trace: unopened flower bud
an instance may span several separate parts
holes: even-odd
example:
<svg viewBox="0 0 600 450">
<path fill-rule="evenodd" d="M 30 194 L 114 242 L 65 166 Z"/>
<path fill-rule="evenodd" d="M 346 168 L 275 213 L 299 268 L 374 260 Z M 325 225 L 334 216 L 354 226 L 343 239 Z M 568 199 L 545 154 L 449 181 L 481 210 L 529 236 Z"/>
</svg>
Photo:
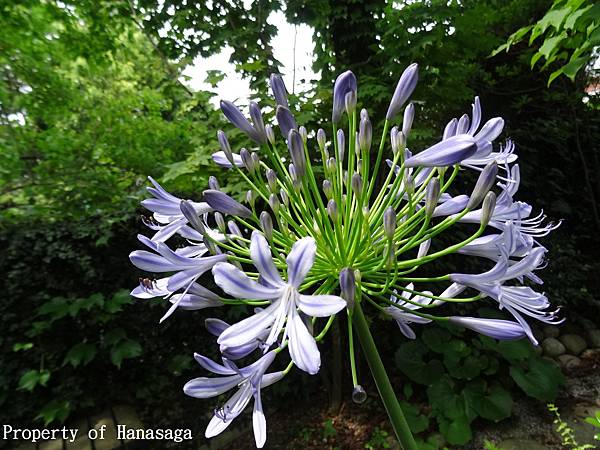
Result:
<svg viewBox="0 0 600 450">
<path fill-rule="evenodd" d="M 240 151 L 240 156 L 244 165 L 244 166 L 248 171 L 253 172 L 254 166 L 251 157 L 250 153 L 247 149 L 243 148 Z"/>
<path fill-rule="evenodd" d="M 221 233 L 225 234 L 226 230 L 225 225 L 225 221 L 223 215 L 219 212 L 215 212 L 214 214 L 214 218 L 218 228 Z"/>
<path fill-rule="evenodd" d="M 353 269 L 349 268 L 345 268 L 340 271 L 339 279 L 341 291 L 341 295 L 344 300 L 346 300 L 348 308 L 352 309 L 354 305 L 355 300 L 356 282 Z"/>
<path fill-rule="evenodd" d="M 360 150 L 368 152 L 370 150 L 372 141 L 372 126 L 370 121 L 367 116 L 366 118 L 360 120 L 358 138 Z"/>
<path fill-rule="evenodd" d="M 253 170 L 258 170 L 260 166 L 260 159 L 257 153 L 252 151 L 251 156 L 253 166 Z"/>
<path fill-rule="evenodd" d="M 212 176 L 210 176 L 208 182 L 209 189 L 220 190 L 220 187 L 216 177 Z"/>
<path fill-rule="evenodd" d="M 338 209 L 337 204 L 334 199 L 330 199 L 327 205 L 327 210 L 329 215 L 332 220 L 336 221 L 338 216 Z"/>
<path fill-rule="evenodd" d="M 413 122 L 415 113 L 415 108 L 413 103 L 410 103 L 405 109 L 403 119 L 402 128 L 402 132 L 406 138 L 407 137 L 412 127 Z"/>
<path fill-rule="evenodd" d="M 425 212 L 428 217 L 431 217 L 438 203 L 440 192 L 440 186 L 438 178 L 434 178 L 429 181 L 427 186 L 426 191 Z"/>
<path fill-rule="evenodd" d="M 227 224 L 230 234 L 231 234 L 238 237 L 242 237 L 242 235 L 241 231 L 236 223 L 232 220 L 229 220 Z"/>
<path fill-rule="evenodd" d="M 493 191 L 489 191 L 485 197 L 483 201 L 481 217 L 481 226 L 483 227 L 487 226 L 494 212 L 496 204 L 496 196 Z"/>
<path fill-rule="evenodd" d="M 283 203 L 286 207 L 289 206 L 289 197 L 285 189 L 281 188 L 280 191 L 280 196 Z"/>
<path fill-rule="evenodd" d="M 414 179 L 411 174 L 407 170 L 404 174 L 404 178 L 403 182 L 404 186 L 404 191 L 410 195 L 412 195 L 414 192 L 415 187 L 414 183 Z"/>
<path fill-rule="evenodd" d="M 279 214 L 279 211 L 281 204 L 276 194 L 271 194 L 269 197 L 269 204 L 276 216 Z"/>
<path fill-rule="evenodd" d="M 367 394 L 363 387 L 360 385 L 358 385 L 353 388 L 352 397 L 353 402 L 358 403 L 356 404 L 361 404 L 365 402 L 367 398 Z"/>
<path fill-rule="evenodd" d="M 224 153 L 228 161 L 233 165 L 234 165 L 234 161 L 232 151 L 225 133 L 221 130 L 218 130 L 217 135 L 218 140 L 220 148 Z"/>
<path fill-rule="evenodd" d="M 343 163 L 345 152 L 345 135 L 343 130 L 339 129 L 337 132 L 337 139 L 338 151 L 339 159 L 340 163 Z"/>
<path fill-rule="evenodd" d="M 332 195 L 332 186 L 331 182 L 327 179 L 325 179 L 322 184 L 323 190 L 327 199 L 331 199 Z"/>
<path fill-rule="evenodd" d="M 368 120 L 369 118 L 368 111 L 364 108 L 362 108 L 360 112 L 360 120 Z"/>
<path fill-rule="evenodd" d="M 498 167 L 495 159 L 486 165 L 480 174 L 467 205 L 468 209 L 472 210 L 478 206 L 494 184 L 495 182 L 498 171 Z"/>
<path fill-rule="evenodd" d="M 360 198 L 362 191 L 362 178 L 358 173 L 354 173 L 352 177 L 351 182 L 351 186 L 355 196 Z"/>
<path fill-rule="evenodd" d="M 246 194 L 246 202 L 250 205 L 252 209 L 254 209 L 255 201 L 255 195 L 253 191 L 252 190 L 248 190 Z"/>
<path fill-rule="evenodd" d="M 370 213 L 370 210 L 368 206 L 363 206 L 362 208 L 362 212 L 364 220 L 367 221 L 369 217 Z"/>
<path fill-rule="evenodd" d="M 326 135 L 324 130 L 320 128 L 317 132 L 317 142 L 321 150 L 324 150 L 326 143 Z"/>
<path fill-rule="evenodd" d="M 300 126 L 298 130 L 304 144 L 306 144 L 307 140 L 307 131 L 306 127 L 302 126 Z"/>
<path fill-rule="evenodd" d="M 263 117 L 258 104 L 253 101 L 249 103 L 249 111 L 252 121 L 253 126 L 260 137 L 260 143 L 265 144 L 267 139 Z"/>
<path fill-rule="evenodd" d="M 394 126 L 390 131 L 390 137 L 392 152 L 394 156 L 397 154 L 401 147 L 399 142 L 398 137 L 399 130 L 397 126 Z"/>
<path fill-rule="evenodd" d="M 391 240 L 393 238 L 396 227 L 396 213 L 394 209 L 390 206 L 385 210 L 383 218 L 384 227 L 384 231 L 387 238 Z"/>
<path fill-rule="evenodd" d="M 263 211 L 260 215 L 260 220 L 261 226 L 263 233 L 267 239 L 267 240 L 271 241 L 272 240 L 273 232 L 273 224 L 272 219 L 269 213 L 265 211 Z"/>
<path fill-rule="evenodd" d="M 357 84 L 355 75 L 350 71 L 348 70 L 337 77 L 334 84 L 333 101 L 332 120 L 333 124 L 338 123 L 342 116 L 345 107 L 346 95 L 350 92 L 357 92 Z"/>
<path fill-rule="evenodd" d="M 266 125 L 265 128 L 265 133 L 269 142 L 272 145 L 276 144 L 275 143 L 275 135 L 273 129 L 271 125 Z"/>
<path fill-rule="evenodd" d="M 418 65 L 414 63 L 406 67 L 399 80 L 386 114 L 386 120 L 391 120 L 399 113 L 403 105 L 408 99 L 414 90 L 418 80 Z"/>
<path fill-rule="evenodd" d="M 327 170 L 331 173 L 335 173 L 337 169 L 337 163 L 335 158 L 333 157 L 332 157 L 328 159 L 326 165 L 327 166 Z"/>
<path fill-rule="evenodd" d="M 300 188 L 301 182 L 298 172 L 295 165 L 294 164 L 290 164 L 288 168 L 289 173 L 292 183 L 293 186 L 296 190 Z"/>
<path fill-rule="evenodd" d="M 300 177 L 304 175 L 306 166 L 306 162 L 304 148 L 304 144 L 301 136 L 299 132 L 294 129 L 289 131 L 288 138 L 288 147 L 292 161 L 295 167 L 297 172 Z"/>
<path fill-rule="evenodd" d="M 269 189 L 271 192 L 275 192 L 277 187 L 277 178 L 276 173 L 273 169 L 269 168 L 270 169 L 267 169 L 265 173 Z"/>
<path fill-rule="evenodd" d="M 362 173 L 363 165 L 363 160 L 361 159 L 360 158 L 357 162 L 357 172 Z"/>
<path fill-rule="evenodd" d="M 355 90 L 351 90 L 353 91 L 348 92 L 345 97 L 345 105 L 346 111 L 349 117 L 353 114 L 356 109 L 357 97 L 357 91 Z"/>
<path fill-rule="evenodd" d="M 188 200 L 182 200 L 180 204 L 180 209 L 182 213 L 187 220 L 190 226 L 202 234 L 206 234 L 206 230 L 202 222 L 199 217 L 198 213 L 195 209 L 192 202 Z"/>
</svg>

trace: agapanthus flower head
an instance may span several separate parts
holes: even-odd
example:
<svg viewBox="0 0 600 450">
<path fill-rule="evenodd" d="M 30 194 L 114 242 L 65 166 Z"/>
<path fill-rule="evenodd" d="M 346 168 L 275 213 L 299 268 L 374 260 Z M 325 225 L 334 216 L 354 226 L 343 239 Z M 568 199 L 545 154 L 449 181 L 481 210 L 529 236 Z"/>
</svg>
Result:
<svg viewBox="0 0 600 450">
<path fill-rule="evenodd" d="M 258 103 L 249 103 L 250 122 L 232 102 L 220 102 L 224 115 L 252 141 L 245 149 L 233 151 L 223 130 L 218 132 L 219 149 L 212 157 L 217 165 L 239 174 L 248 185 L 243 199 L 224 192 L 213 178 L 198 202 L 173 196 L 151 178 L 150 198 L 141 202 L 153 215 L 146 222 L 155 235 L 138 239 L 147 249 L 134 251 L 129 258 L 139 269 L 161 275 L 159 279 L 143 278 L 131 294 L 139 298 L 163 297 L 169 306 L 163 321 L 176 311 L 240 305 L 250 306 L 250 314 L 234 324 L 208 318 L 206 326 L 223 356 L 223 365 L 196 354 L 198 363 L 221 378 L 196 378 L 185 385 L 186 394 L 206 399 L 237 387 L 237 392 L 216 412 L 205 433 L 211 437 L 223 431 L 254 397 L 253 425 L 258 448 L 266 442 L 266 428 L 260 392 L 295 367 L 311 375 L 318 372 L 322 363 L 319 345 L 335 320 L 348 319 L 352 379 L 357 401 L 364 401 L 364 390 L 358 382 L 354 361 L 352 324 L 356 322 L 361 344 L 369 326 L 363 315 L 370 308 L 391 318 L 405 337 L 415 339 L 420 327 L 437 322 L 450 323 L 496 339 L 518 339 L 524 336 L 536 342 L 526 317 L 553 325 L 561 321 L 546 295 L 534 288 L 542 283 L 538 271 L 544 267 L 547 250 L 537 241 L 559 225 L 545 222 L 544 214 L 532 215 L 533 206 L 515 199 L 521 180 L 513 141 L 497 142 L 505 126 L 498 116 L 483 123 L 480 98 L 475 96 L 470 113 L 449 121 L 437 140 L 421 150 L 412 141 L 419 117 L 410 98 L 418 81 L 418 66 L 412 63 L 401 75 L 385 118 L 379 148 L 372 148 L 373 128 L 367 109 L 360 109 L 357 80 L 350 70 L 337 77 L 333 90 L 332 133 L 328 136 L 321 128 L 314 134 L 296 122 L 282 78 L 274 74 L 269 81 L 275 100 L 275 123 L 265 123 Z M 429 264 L 454 254 L 482 262 L 479 273 L 432 273 Z M 461 305 L 479 300 L 494 304 L 507 315 L 505 320 L 461 316 Z M 203 285 L 210 274 L 220 291 L 209 290 Z M 266 374 L 268 366 L 289 363 L 285 369 Z M 176 248 L 166 242 L 176 236 L 187 245 Z M 254 360 L 241 369 L 234 361 Z M 281 137 L 272 131 L 278 124 Z"/>
</svg>

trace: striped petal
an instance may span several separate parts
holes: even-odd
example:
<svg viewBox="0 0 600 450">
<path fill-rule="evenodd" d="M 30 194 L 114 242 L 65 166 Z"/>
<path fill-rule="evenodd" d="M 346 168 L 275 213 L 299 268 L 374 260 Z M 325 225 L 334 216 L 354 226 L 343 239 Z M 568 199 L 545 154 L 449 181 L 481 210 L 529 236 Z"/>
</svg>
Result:
<svg viewBox="0 0 600 450">
<path fill-rule="evenodd" d="M 289 283 L 296 288 L 298 288 L 312 267 L 316 254 L 316 241 L 311 237 L 305 237 L 295 242 L 286 260 L 288 267 L 288 283 Z"/>
<path fill-rule="evenodd" d="M 275 288 L 262 285 L 251 279 L 242 271 L 232 264 L 226 263 L 216 263 L 212 270 L 215 282 L 220 288 L 228 294 L 240 299 L 254 299 L 269 300 L 279 298 L 282 288 Z"/>
</svg>

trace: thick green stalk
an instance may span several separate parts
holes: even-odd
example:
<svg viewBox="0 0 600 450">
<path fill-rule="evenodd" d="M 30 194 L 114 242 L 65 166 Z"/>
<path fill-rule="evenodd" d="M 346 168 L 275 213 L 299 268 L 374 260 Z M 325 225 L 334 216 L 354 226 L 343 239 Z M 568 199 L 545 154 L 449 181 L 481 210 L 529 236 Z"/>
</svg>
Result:
<svg viewBox="0 0 600 450">
<path fill-rule="evenodd" d="M 353 319 L 356 331 L 372 374 L 376 383 L 380 395 L 398 440 L 404 450 L 418 450 L 417 446 L 390 382 L 378 352 L 360 303 L 357 301 L 354 308 L 353 315 Z"/>
</svg>

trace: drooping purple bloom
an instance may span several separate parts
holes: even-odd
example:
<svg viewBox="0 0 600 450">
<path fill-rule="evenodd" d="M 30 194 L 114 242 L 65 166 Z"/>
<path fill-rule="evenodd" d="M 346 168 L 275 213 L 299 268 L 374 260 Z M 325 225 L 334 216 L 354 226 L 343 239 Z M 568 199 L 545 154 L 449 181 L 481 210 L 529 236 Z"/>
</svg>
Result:
<svg viewBox="0 0 600 450">
<path fill-rule="evenodd" d="M 249 366 L 240 369 L 231 361 L 225 358 L 223 360 L 223 365 L 219 364 L 200 354 L 194 354 L 196 361 L 205 369 L 222 377 L 215 378 L 200 377 L 193 379 L 186 383 L 183 389 L 185 394 L 197 398 L 208 398 L 215 397 L 237 387 L 237 391 L 221 408 L 217 409 L 206 430 L 205 435 L 208 438 L 214 437 L 224 431 L 245 408 L 254 396 L 253 425 L 256 446 L 261 449 L 266 441 L 266 421 L 263 410 L 261 398 L 261 389 L 271 385 L 280 380 L 285 375 L 282 371 L 265 374 L 277 354 L 273 351 L 266 354 Z"/>
<path fill-rule="evenodd" d="M 293 246 L 286 260 L 288 268 L 287 283 L 282 280 L 272 258 L 270 249 L 267 241 L 260 232 L 254 231 L 251 238 L 250 255 L 260 274 L 261 284 L 251 279 L 243 272 L 231 264 L 225 263 L 216 264 L 213 268 L 213 273 L 216 284 L 227 293 L 237 298 L 270 300 L 271 304 L 256 314 L 233 325 L 220 335 L 217 342 L 224 347 L 236 347 L 252 341 L 263 334 L 265 329 L 270 328 L 269 334 L 265 340 L 267 346 L 272 345 L 278 338 L 285 325 L 285 331 L 281 339 L 282 344 L 287 339 L 291 358 L 296 366 L 313 375 L 320 368 L 320 354 L 313 336 L 309 332 L 298 310 L 309 316 L 316 317 L 326 317 L 337 313 L 347 305 L 341 297 L 330 295 L 303 295 L 298 292 L 299 288 L 312 266 L 316 255 L 316 244 L 313 238 L 308 237 L 298 240 Z"/>
</svg>

